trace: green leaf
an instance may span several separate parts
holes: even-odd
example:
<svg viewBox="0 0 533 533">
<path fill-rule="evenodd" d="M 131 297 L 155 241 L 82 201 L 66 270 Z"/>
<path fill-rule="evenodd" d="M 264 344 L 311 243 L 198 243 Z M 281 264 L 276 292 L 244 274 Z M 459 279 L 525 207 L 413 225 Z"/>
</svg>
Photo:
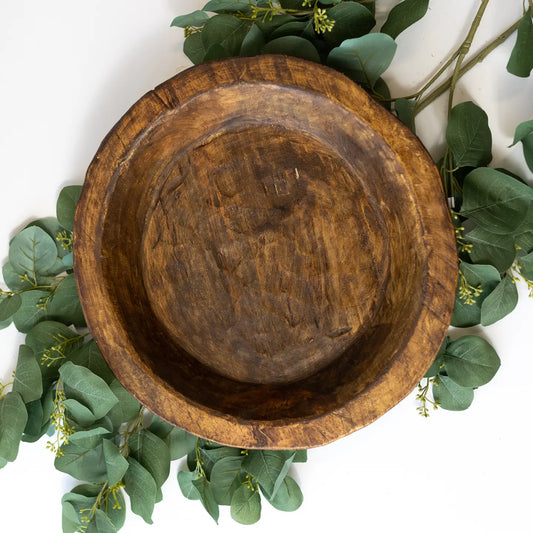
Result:
<svg viewBox="0 0 533 533">
<path fill-rule="evenodd" d="M 71 186 L 67 186 L 62 189 L 59 195 L 56 206 L 56 214 L 59 224 L 69 231 L 73 231 L 74 227 L 74 221 L 76 206 L 80 196 L 82 188 L 82 186 L 76 185 Z"/>
<path fill-rule="evenodd" d="M 60 241 L 57 238 L 60 232 L 66 230 L 58 222 L 57 218 L 53 217 L 47 217 L 35 220 L 34 220 L 25 227 L 37 226 L 46 232 L 52 239 L 56 243 L 57 255 L 60 258 L 64 258 L 69 252 L 62 246 Z"/>
<path fill-rule="evenodd" d="M 328 65 L 345 73 L 355 81 L 373 87 L 376 82 L 389 66 L 394 56 L 397 46 L 393 39 L 387 35 L 381 34 L 370 34 L 357 38 L 345 40 L 340 46 L 333 49 L 330 53 L 327 59 Z"/>
<path fill-rule="evenodd" d="M 231 447 L 222 446 L 212 449 L 200 448 L 200 457 L 205 471 L 208 477 L 210 477 L 213 466 L 219 461 L 224 458 L 229 457 L 242 457 L 240 449 Z"/>
<path fill-rule="evenodd" d="M 0 299 L 0 322 L 6 321 L 12 317 L 19 309 L 22 303 L 22 299 L 20 294 L 14 294 Z"/>
<path fill-rule="evenodd" d="M 491 168 L 477 168 L 466 176 L 463 186 L 463 202 L 461 214 L 474 220 L 485 230 L 498 234 L 509 234 L 518 229 L 526 217 L 533 197 L 533 190 L 509 176 Z"/>
<path fill-rule="evenodd" d="M 449 116 L 446 132 L 446 137 L 447 143 L 453 155 L 455 166 L 460 167 L 477 167 L 486 166 L 492 160 L 492 137 L 488 122 L 487 114 L 479 107 L 472 102 L 464 102 L 453 107 Z"/>
<path fill-rule="evenodd" d="M 250 450 L 243 463 L 243 469 L 257 480 L 264 492 L 271 498 L 275 497 L 276 493 L 284 479 L 295 456 L 295 452 L 287 451 L 263 450 Z"/>
<path fill-rule="evenodd" d="M 279 54 L 288 55 L 317 62 L 320 62 L 320 58 L 317 50 L 311 42 L 301 37 L 293 36 L 286 36 L 274 39 L 266 44 L 261 51 L 262 54 Z"/>
<path fill-rule="evenodd" d="M 379 32 L 390 35 L 394 40 L 402 32 L 422 18 L 426 13 L 428 8 L 429 0 L 404 0 L 395 6 L 389 13 L 386 21 Z"/>
<path fill-rule="evenodd" d="M 179 471 L 177 475 L 178 483 L 181 491 L 184 497 L 190 500 L 200 500 L 200 494 L 198 488 L 192 483 L 197 477 L 196 472 Z"/>
<path fill-rule="evenodd" d="M 239 55 L 244 56 L 251 56 L 258 55 L 263 47 L 265 43 L 265 38 L 263 33 L 254 22 L 242 42 L 240 51 Z"/>
<path fill-rule="evenodd" d="M 43 407 L 40 399 L 26 403 L 27 413 L 28 417 L 27 421 L 22 439 L 23 442 L 35 442 L 46 432 L 47 427 L 42 425 L 43 417 Z"/>
<path fill-rule="evenodd" d="M 152 524 L 152 515 L 156 501 L 156 495 L 157 489 L 155 481 L 149 472 L 138 462 L 133 457 L 128 457 L 129 467 L 124 476 L 125 490 L 130 498 L 132 511 L 143 518 L 146 523 Z"/>
<path fill-rule="evenodd" d="M 500 365 L 500 359 L 494 349 L 487 341 L 480 337 L 475 335 L 466 335 L 450 343 L 447 348 L 444 356 L 446 372 L 449 378 L 462 387 L 469 387 L 473 388 L 481 386 L 489 382 L 495 375 Z"/>
<path fill-rule="evenodd" d="M 32 349 L 26 345 L 20 345 L 13 386 L 13 390 L 19 393 L 25 403 L 28 403 L 40 399 L 43 392 L 43 388 L 41 372 L 39 364 Z"/>
<path fill-rule="evenodd" d="M 69 360 L 77 365 L 84 366 L 103 379 L 109 385 L 116 379 L 109 368 L 94 340 L 90 340 L 90 341 L 82 345 L 76 350 L 69 354 Z"/>
<path fill-rule="evenodd" d="M 2 269 L 2 273 L 5 283 L 11 291 L 16 291 L 24 289 L 28 289 L 34 287 L 33 283 L 25 279 L 21 279 L 21 275 L 17 272 L 11 263 L 8 261 L 3 265 Z"/>
<path fill-rule="evenodd" d="M 112 407 L 118 403 L 118 399 L 113 393 L 104 380 L 86 368 L 81 366 L 76 365 L 69 360 L 61 366 L 59 371 L 65 390 L 65 394 L 67 398 L 74 398 L 89 408 L 93 413 L 97 419 L 101 418 L 109 412 Z"/>
<path fill-rule="evenodd" d="M 514 310 L 518 302 L 518 293 L 515 282 L 509 276 L 505 276 L 499 284 L 483 302 L 481 308 L 481 324 L 485 327 L 496 322 L 503 318 Z"/>
<path fill-rule="evenodd" d="M 217 43 L 215 43 L 209 47 L 203 60 L 204 62 L 221 59 L 228 58 L 232 56 L 227 50 Z"/>
<path fill-rule="evenodd" d="M 445 338 L 433 362 L 428 370 L 424 376 L 425 378 L 432 377 L 436 376 L 439 372 L 443 363 L 443 357 L 446 349 L 450 341 L 450 337 L 445 337 Z"/>
<path fill-rule="evenodd" d="M 232 495 L 236 489 L 241 485 L 240 480 L 243 457 L 241 454 L 240 456 L 226 457 L 215 463 L 211 471 L 210 480 L 216 501 L 221 505 L 230 505 L 232 500 Z"/>
<path fill-rule="evenodd" d="M 529 120 L 521 123 L 516 127 L 514 138 L 512 146 L 518 142 L 522 142 L 524 157 L 529 168 L 533 173 L 533 120 Z"/>
<path fill-rule="evenodd" d="M 192 480 L 192 484 L 197 488 L 200 498 L 199 498 L 202 504 L 208 513 L 215 521 L 218 525 L 219 511 L 219 506 L 214 496 L 213 491 L 211 485 L 208 480 L 204 477 L 200 477 Z"/>
<path fill-rule="evenodd" d="M 62 258 L 62 262 L 65 268 L 68 269 L 72 269 L 73 267 L 73 261 L 74 255 L 73 257 L 73 252 L 69 252 L 71 253 L 65 254 Z"/>
<path fill-rule="evenodd" d="M 74 399 L 67 399 L 63 402 L 68 413 L 67 414 L 68 418 L 75 422 L 76 425 L 85 428 L 95 423 L 97 419 L 89 408 L 82 404 L 78 401 Z"/>
<path fill-rule="evenodd" d="M 306 21 L 294 21 L 288 22 L 276 28 L 270 35 L 270 40 L 286 36 L 292 36 L 305 37 L 308 39 L 314 39 L 315 35 L 312 20 Z"/>
<path fill-rule="evenodd" d="M 140 411 L 141 406 L 137 399 L 135 398 L 115 379 L 111 382 L 110 387 L 113 394 L 118 398 L 119 402 L 111 409 L 107 415 L 111 420 L 114 427 L 118 429 L 122 423 L 130 422 L 138 416 Z"/>
<path fill-rule="evenodd" d="M 190 59 L 193 64 L 197 65 L 203 62 L 205 56 L 207 51 L 203 43 L 202 37 L 201 33 L 193 33 L 186 38 L 184 42 L 183 49 L 185 55 Z"/>
<path fill-rule="evenodd" d="M 71 443 L 83 449 L 87 450 L 96 448 L 101 443 L 104 438 L 109 435 L 109 431 L 101 427 L 100 427 L 89 430 L 77 432 L 70 437 L 70 443 Z"/>
<path fill-rule="evenodd" d="M 142 429 L 129 438 L 130 455 L 140 463 L 145 468 L 149 471 L 156 483 L 157 488 L 161 487 L 168 477 L 170 469 L 170 455 L 168 447 L 164 441 L 148 430 Z"/>
<path fill-rule="evenodd" d="M 118 447 L 114 443 L 109 440 L 103 439 L 102 444 L 103 454 L 107 472 L 107 476 L 110 487 L 120 482 L 128 469 L 129 465 L 128 461 L 122 456 Z"/>
<path fill-rule="evenodd" d="M 449 377 L 444 375 L 439 375 L 433 383 L 432 391 L 434 399 L 443 409 L 454 411 L 459 411 L 467 409 L 473 401 L 474 395 L 473 389 L 468 387 L 462 387 Z"/>
<path fill-rule="evenodd" d="M 9 462 L 5 459 L 1 457 L 0 458 L 0 469 L 4 468 L 8 463 Z"/>
<path fill-rule="evenodd" d="M 14 237 L 9 246 L 9 264 L 17 274 L 24 276 L 26 275 L 32 284 L 37 285 L 48 284 L 50 279 L 57 274 L 56 263 L 58 259 L 56 244 L 46 232 L 37 226 L 33 226 L 23 230 Z"/>
<path fill-rule="evenodd" d="M 297 510 L 301 505 L 303 501 L 303 495 L 300 488 L 294 479 L 289 476 L 287 476 L 283 481 L 275 497 L 271 498 L 266 497 L 271 505 L 278 510 L 288 512 Z"/>
<path fill-rule="evenodd" d="M 28 417 L 27 410 L 21 395 L 15 391 L 10 391 L 4 397 L 0 398 L 0 457 L 9 462 L 14 461 L 18 454 L 19 447 Z"/>
<path fill-rule="evenodd" d="M 200 10 L 194 11 L 194 12 L 174 18 L 171 24 L 171 27 L 176 27 L 185 28 L 190 26 L 193 27 L 202 27 L 209 18 L 209 16 L 204 11 Z"/>
<path fill-rule="evenodd" d="M 532 12 L 530 7 L 523 16 L 517 29 L 517 39 L 512 51 L 510 58 L 507 65 L 507 70 L 512 74 L 521 77 L 529 77 L 533 67 L 533 29 Z"/>
<path fill-rule="evenodd" d="M 295 455 L 293 461 L 293 463 L 307 463 L 308 453 L 306 449 L 295 450 Z"/>
<path fill-rule="evenodd" d="M 533 281 L 533 251 L 528 254 L 523 256 L 518 259 L 518 263 L 520 267 L 520 271 L 523 276 L 528 280 Z"/>
<path fill-rule="evenodd" d="M 117 529 L 102 509 L 97 509 L 95 513 L 93 521 L 90 525 L 86 533 L 116 533 Z M 91 530 L 91 527 L 94 523 L 94 530 Z"/>
<path fill-rule="evenodd" d="M 221 47 L 227 52 L 228 56 L 234 56 L 238 55 L 243 41 L 251 24 L 247 22 L 226 14 L 219 14 L 209 19 L 205 24 L 201 33 L 204 48 L 209 51 L 210 47 L 216 44 Z"/>
<path fill-rule="evenodd" d="M 467 304 L 465 300 L 460 297 L 460 279 L 458 283 L 456 297 L 451 324 L 456 327 L 468 327 L 479 324 L 481 320 L 481 306 L 484 300 L 496 287 L 499 283 L 501 278 L 499 272 L 493 266 L 487 265 L 469 264 L 461 261 L 460 270 L 466 279 L 469 285 L 476 288 L 480 287 L 482 292 L 477 296 L 475 296 L 475 303 L 471 304 Z"/>
<path fill-rule="evenodd" d="M 95 483 L 104 483 L 107 479 L 107 471 L 104 457 L 102 444 L 92 449 L 86 449 L 71 442 L 62 446 L 63 455 L 56 457 L 54 464 L 55 468 L 61 472 L 66 473 L 79 480 Z"/>
<path fill-rule="evenodd" d="M 61 345 L 64 349 L 64 354 L 69 355 L 73 351 L 81 344 L 81 340 L 77 340 L 78 335 L 72 330 L 65 325 L 59 322 L 46 320 L 38 323 L 29 331 L 26 337 L 26 344 L 33 350 L 38 361 L 40 361 L 45 351 L 55 346 Z M 70 342 L 67 342 L 71 339 L 76 339 Z"/>
<path fill-rule="evenodd" d="M 256 523 L 260 519 L 261 511 L 261 499 L 258 491 L 250 489 L 247 485 L 240 485 L 235 491 L 231 499 L 231 517 L 240 524 L 249 525 Z"/>
<path fill-rule="evenodd" d="M 178 428 L 173 428 L 166 439 L 170 450 L 170 457 L 172 461 L 179 459 L 187 455 L 191 451 L 195 449 L 196 437 L 189 433 Z"/>
<path fill-rule="evenodd" d="M 275 15 L 271 18 L 267 18 L 266 20 L 261 19 L 254 22 L 263 33 L 266 39 L 270 39 L 272 34 L 276 29 L 285 24 L 289 22 L 294 22 L 299 20 L 297 18 L 287 14 L 288 15 Z"/>
<path fill-rule="evenodd" d="M 482 227 L 478 226 L 465 235 L 465 239 L 474 245 L 470 253 L 470 258 L 475 263 L 492 265 L 500 272 L 505 272 L 513 264 L 516 254 L 513 238 L 508 235 L 497 235 L 484 230 Z"/>
<path fill-rule="evenodd" d="M 80 302 L 76 284 L 74 274 L 69 274 L 59 283 L 47 307 L 48 314 L 51 320 L 55 320 L 68 325 L 72 324 L 77 327 L 85 327 L 86 324 Z"/>
<path fill-rule="evenodd" d="M 363 5 L 356 2 L 349 1 L 340 3 L 328 10 L 327 14 L 329 19 L 335 22 L 333 28 L 329 31 L 324 33 L 324 39 L 332 46 L 339 46 L 344 40 L 360 37 L 369 33 L 375 24 L 375 19 L 371 12 Z"/>
<path fill-rule="evenodd" d="M 394 109 L 400 121 L 403 123 L 414 132 L 416 132 L 414 111 L 415 111 L 416 104 L 415 100 L 409 100 L 402 98 L 395 101 L 394 105 Z"/>
<path fill-rule="evenodd" d="M 13 317 L 13 322 L 18 331 L 23 333 L 27 333 L 38 323 L 47 319 L 48 315 L 47 311 L 39 305 L 46 300 L 50 296 L 49 292 L 38 290 L 32 290 L 21 294 L 22 303 L 20 308 Z"/>
<path fill-rule="evenodd" d="M 230 12 L 246 12 L 250 10 L 250 3 L 241 1 L 229 0 L 210 0 L 202 9 L 206 11 L 217 13 Z"/>
</svg>

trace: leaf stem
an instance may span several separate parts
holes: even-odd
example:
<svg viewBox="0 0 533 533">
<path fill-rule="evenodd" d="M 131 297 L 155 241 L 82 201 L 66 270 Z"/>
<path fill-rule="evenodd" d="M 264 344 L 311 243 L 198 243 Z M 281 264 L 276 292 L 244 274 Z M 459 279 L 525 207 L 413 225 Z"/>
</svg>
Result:
<svg viewBox="0 0 533 533">
<path fill-rule="evenodd" d="M 456 81 L 469 71 L 476 65 L 481 62 L 495 49 L 508 39 L 516 30 L 521 20 L 518 20 L 487 45 L 460 68 L 456 77 Z M 435 89 L 417 105 L 414 111 L 414 116 L 419 113 L 443 94 L 451 87 L 452 78 L 450 78 Z"/>
</svg>

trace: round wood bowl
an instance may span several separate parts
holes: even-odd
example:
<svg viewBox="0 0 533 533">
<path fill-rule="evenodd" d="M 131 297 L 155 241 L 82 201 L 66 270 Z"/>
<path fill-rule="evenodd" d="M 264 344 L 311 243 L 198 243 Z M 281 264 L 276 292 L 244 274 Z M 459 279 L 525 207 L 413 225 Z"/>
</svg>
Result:
<svg viewBox="0 0 533 533">
<path fill-rule="evenodd" d="M 75 227 L 75 271 L 88 326 L 112 370 L 125 387 L 155 414 L 192 433 L 226 445 L 251 448 L 306 448 L 326 444 L 372 422 L 410 393 L 430 365 L 447 331 L 455 296 L 457 265 L 454 233 L 437 169 L 416 137 L 347 77 L 321 65 L 282 56 L 265 56 L 212 62 L 184 71 L 141 98 L 105 138 L 89 169 L 77 211 Z"/>
</svg>

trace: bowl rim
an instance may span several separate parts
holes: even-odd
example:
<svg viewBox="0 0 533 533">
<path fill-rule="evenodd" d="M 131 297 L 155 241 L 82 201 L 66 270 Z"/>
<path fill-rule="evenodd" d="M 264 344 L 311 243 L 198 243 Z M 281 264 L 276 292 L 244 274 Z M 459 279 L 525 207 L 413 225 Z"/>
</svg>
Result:
<svg viewBox="0 0 533 533">
<path fill-rule="evenodd" d="M 346 76 L 328 67 L 301 59 L 285 56 L 264 55 L 255 57 L 240 57 L 209 62 L 187 69 L 148 92 L 132 106 L 105 137 L 89 167 L 76 212 L 74 232 L 74 270 L 82 307 L 91 333 L 112 371 L 126 389 L 158 416 L 191 433 L 225 445 L 243 448 L 267 448 L 272 449 L 309 448 L 323 445 L 345 436 L 371 423 L 390 409 L 410 393 L 430 366 L 445 336 L 453 310 L 458 267 L 453 226 L 438 172 L 429 154 L 415 135 Z M 418 320 L 406 344 L 383 373 L 359 395 L 332 411 L 315 417 L 266 421 L 245 419 L 218 412 L 178 393 L 147 367 L 142 369 L 128 354 L 136 351 L 126 332 L 118 331 L 102 310 L 111 306 L 110 296 L 101 280 L 100 249 L 105 208 L 97 217 L 86 216 L 87 212 L 100 209 L 103 204 L 102 196 L 120 163 L 126 159 L 132 145 L 163 115 L 201 91 L 236 82 L 271 82 L 321 92 L 354 113 L 384 139 L 397 156 L 411 181 L 419 214 L 426 254 L 424 289 Z M 111 155 L 118 166 L 112 170 L 105 165 Z"/>
</svg>

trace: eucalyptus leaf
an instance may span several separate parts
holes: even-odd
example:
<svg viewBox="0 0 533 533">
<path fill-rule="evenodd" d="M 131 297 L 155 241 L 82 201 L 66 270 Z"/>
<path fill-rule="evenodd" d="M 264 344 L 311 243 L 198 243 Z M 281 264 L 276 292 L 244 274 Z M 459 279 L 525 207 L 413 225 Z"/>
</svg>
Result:
<svg viewBox="0 0 533 533">
<path fill-rule="evenodd" d="M 40 367 L 33 350 L 28 345 L 20 345 L 13 386 L 13 390 L 19 393 L 26 404 L 40 399 L 43 392 L 43 387 Z"/>
<path fill-rule="evenodd" d="M 358 83 L 362 83 L 372 88 L 376 82 L 389 66 L 394 56 L 397 46 L 393 39 L 389 36 L 384 34 L 369 34 L 358 38 L 348 39 L 342 42 L 340 46 L 333 49 L 328 56 L 327 61 L 328 65 L 345 73 Z"/>
<path fill-rule="evenodd" d="M 275 496 L 267 499 L 272 506 L 278 510 L 287 512 L 291 512 L 297 510 L 303 502 L 303 495 L 299 486 L 294 479 L 289 476 L 286 476 Z"/>
<path fill-rule="evenodd" d="M 256 523 L 260 519 L 261 513 L 261 499 L 258 490 L 253 490 L 246 485 L 240 485 L 233 494 L 231 498 L 231 517 L 240 524 L 249 525 Z"/>
<path fill-rule="evenodd" d="M 22 397 L 17 391 L 10 391 L 0 399 L 0 457 L 9 462 L 14 461 L 18 454 L 19 447 L 28 418 L 27 410 Z"/>
<path fill-rule="evenodd" d="M 460 295 L 461 277 L 458 281 L 456 297 L 451 324 L 456 327 L 468 327 L 479 324 L 481 320 L 481 307 L 483 302 L 499 283 L 501 278 L 499 272 L 495 267 L 488 265 L 469 264 L 465 262 L 461 262 L 460 267 L 460 271 L 463 275 L 470 286 L 482 290 L 478 296 L 472 295 L 474 303 L 468 304 L 466 300 Z"/>
<path fill-rule="evenodd" d="M 177 475 L 178 483 L 181 491 L 184 497 L 190 500 L 200 500 L 200 494 L 198 488 L 192 483 L 197 477 L 196 472 L 179 471 Z"/>
<path fill-rule="evenodd" d="M 483 110 L 472 102 L 463 102 L 453 107 L 449 116 L 446 132 L 446 137 L 447 143 L 453 155 L 454 162 L 457 167 L 479 167 L 486 166 L 492 160 L 492 135 L 488 123 L 488 116 Z"/>
<path fill-rule="evenodd" d="M 468 387 L 475 388 L 483 385 L 489 382 L 494 376 L 500 366 L 500 359 L 492 346 L 484 339 L 475 335 L 466 335 L 449 343 L 444 356 L 446 373 L 454 382 L 463 387 Z"/>
<path fill-rule="evenodd" d="M 520 267 L 520 271 L 523 276 L 528 280 L 533 281 L 533 251 L 528 254 L 523 256 L 518 259 L 518 263 Z"/>
<path fill-rule="evenodd" d="M 216 13 L 233 12 L 246 12 L 250 10 L 250 2 L 246 2 L 233 0 L 210 0 L 202 7 L 203 11 L 207 11 Z"/>
<path fill-rule="evenodd" d="M 161 487 L 168 477 L 170 469 L 170 455 L 168 446 L 165 442 L 147 429 L 142 429 L 131 436 L 129 440 L 130 456 L 137 460 L 152 476 L 156 483 L 157 488 Z"/>
<path fill-rule="evenodd" d="M 308 457 L 308 453 L 306 449 L 302 449 L 298 450 L 295 450 L 295 455 L 293 461 L 293 463 L 303 463 L 307 462 Z"/>
<path fill-rule="evenodd" d="M 263 33 L 266 39 L 270 39 L 272 34 L 276 29 L 289 22 L 297 21 L 300 19 L 288 14 L 283 15 L 275 15 L 271 18 L 261 19 L 262 20 L 256 19 L 254 22 Z"/>
<path fill-rule="evenodd" d="M 517 38 L 507 65 L 507 70 L 512 74 L 521 77 L 529 77 L 533 67 L 533 30 L 532 11 L 530 7 L 523 16 L 520 21 L 517 31 Z"/>
<path fill-rule="evenodd" d="M 403 123 L 414 132 L 416 133 L 415 121 L 415 117 L 414 113 L 416 106 L 415 100 L 409 100 L 404 98 L 400 98 L 394 102 L 394 109 L 399 119 Z"/>
<path fill-rule="evenodd" d="M 201 10 L 197 10 L 185 15 L 175 17 L 171 23 L 171 27 L 176 27 L 185 28 L 190 26 L 193 27 L 202 27 L 209 18 L 208 14 Z"/>
<path fill-rule="evenodd" d="M 471 259 L 475 263 L 492 265 L 500 272 L 505 272 L 513 264 L 516 254 L 513 238 L 509 235 L 497 235 L 487 231 L 478 226 L 465 235 L 465 239 L 474 245 L 469 254 Z"/>
<path fill-rule="evenodd" d="M 34 283 L 28 279 L 25 279 L 23 275 L 19 274 L 17 271 L 8 260 L 2 267 L 2 273 L 5 283 L 9 289 L 13 291 L 17 291 L 25 289 L 30 289 L 34 287 Z"/>
<path fill-rule="evenodd" d="M 111 408 L 117 404 L 118 400 L 104 380 L 86 368 L 81 366 L 76 365 L 69 360 L 61 366 L 59 371 L 64 387 L 66 397 L 76 399 L 91 410 L 97 419 L 101 418 L 109 412 Z"/>
<path fill-rule="evenodd" d="M 83 449 L 87 450 L 96 448 L 101 443 L 103 439 L 109 435 L 109 431 L 100 427 L 85 431 L 79 431 L 75 433 L 70 437 L 69 442 Z"/>
<path fill-rule="evenodd" d="M 171 461 L 179 459 L 187 455 L 191 451 L 195 449 L 196 437 L 189 433 L 178 428 L 173 428 L 165 440 L 168 444 L 170 452 Z"/>
<path fill-rule="evenodd" d="M 47 310 L 49 318 L 63 323 L 68 325 L 72 324 L 77 327 L 85 327 L 86 323 L 81 306 L 75 280 L 74 274 L 70 274 L 61 280 L 54 292 L 53 296 L 47 306 Z"/>
<path fill-rule="evenodd" d="M 12 317 L 19 309 L 22 303 L 22 299 L 20 294 L 14 294 L 0 299 L 0 322 L 6 321 Z"/>
<path fill-rule="evenodd" d="M 434 399 L 443 409 L 454 411 L 459 411 L 467 409 L 472 403 L 474 396 L 474 392 L 472 388 L 468 387 L 462 387 L 449 377 L 444 375 L 439 375 L 433 383 L 432 391 Z"/>
<path fill-rule="evenodd" d="M 311 20 L 306 21 L 292 21 L 282 25 L 275 29 L 270 35 L 270 40 L 275 39 L 281 37 L 288 36 L 292 36 L 305 37 L 309 39 L 313 39 L 315 37 L 315 33 L 313 28 L 313 24 Z"/>
<path fill-rule="evenodd" d="M 491 168 L 477 168 L 466 176 L 463 186 L 463 202 L 461 214 L 475 220 L 484 230 L 503 235 L 512 233 L 517 230 L 527 216 L 533 195 L 533 190 L 509 176 Z"/>
<path fill-rule="evenodd" d="M 38 323 L 47 319 L 49 314 L 42 304 L 47 301 L 48 297 L 50 296 L 50 292 L 38 290 L 31 290 L 21 294 L 21 305 L 17 312 L 13 316 L 13 322 L 18 331 L 23 333 L 27 333 Z"/>
<path fill-rule="evenodd" d="M 81 194 L 82 186 L 76 185 L 71 185 L 63 188 L 60 192 L 56 206 L 56 214 L 59 224 L 69 231 L 73 231 L 74 227 L 74 217 L 77 203 Z"/>
<path fill-rule="evenodd" d="M 97 419 L 90 409 L 78 401 L 74 399 L 70 398 L 63 401 L 65 407 L 67 411 L 67 415 L 70 420 L 74 421 L 76 425 L 85 428 L 95 423 Z"/>
<path fill-rule="evenodd" d="M 242 56 L 251 56 L 258 55 L 263 47 L 265 43 L 265 38 L 263 33 L 255 23 L 253 23 L 248 32 L 244 38 L 241 45 L 240 54 Z"/>
<path fill-rule="evenodd" d="M 76 364 L 87 368 L 100 377 L 109 385 L 116 379 L 110 369 L 103 357 L 95 341 L 92 338 L 90 341 L 82 345 L 77 349 L 69 354 L 69 360 Z"/>
<path fill-rule="evenodd" d="M 73 259 L 74 257 L 73 252 L 69 252 L 71 253 L 65 254 L 62 258 L 62 262 L 65 268 L 68 269 L 72 269 L 73 267 Z"/>
<path fill-rule="evenodd" d="M 81 342 L 76 333 L 65 325 L 59 322 L 46 320 L 38 323 L 29 331 L 26 337 L 26 344 L 33 350 L 38 361 L 41 361 L 44 353 L 54 347 L 61 347 L 65 356 L 71 353 L 78 348 Z"/>
<path fill-rule="evenodd" d="M 516 127 L 512 146 L 518 142 L 522 142 L 524 157 L 529 168 L 533 173 L 533 120 L 529 120 L 521 123 Z"/>
<path fill-rule="evenodd" d="M 43 230 L 36 226 L 32 226 L 23 230 L 16 235 L 11 242 L 9 248 L 9 263 L 16 273 L 22 276 L 27 276 L 30 282 L 36 286 L 46 284 L 57 274 L 56 263 L 58 258 L 56 244 L 52 238 Z"/>
<path fill-rule="evenodd" d="M 40 400 L 37 400 L 26 403 L 27 416 L 28 416 L 22 439 L 23 442 L 35 442 L 44 434 L 46 429 L 42 424 L 43 416 L 43 408 Z"/>
<path fill-rule="evenodd" d="M 203 466 L 204 470 L 210 479 L 211 471 L 215 464 L 222 459 L 228 457 L 238 457 L 242 458 L 242 455 L 240 449 L 231 447 L 223 446 L 211 449 L 200 448 L 199 452 L 200 456 Z"/>
<path fill-rule="evenodd" d="M 401 33 L 409 27 L 421 19 L 426 14 L 430 0 L 404 0 L 398 4 L 389 12 L 386 20 L 380 31 L 382 33 L 390 35 L 394 40 Z"/>
<path fill-rule="evenodd" d="M 200 496 L 200 500 L 202 504 L 208 513 L 215 521 L 218 525 L 219 513 L 219 506 L 214 496 L 213 491 L 211 485 L 208 480 L 204 477 L 200 477 L 192 480 L 192 484 L 196 487 Z"/>
<path fill-rule="evenodd" d="M 143 518 L 146 523 L 152 524 L 152 515 L 156 500 L 156 494 L 157 490 L 155 481 L 149 472 L 137 461 L 132 457 L 127 458 L 129 467 L 124 476 L 125 490 L 130 497 L 131 507 L 132 511 Z"/>
<path fill-rule="evenodd" d="M 320 58 L 318 52 L 313 44 L 305 38 L 294 36 L 284 36 L 271 40 L 262 48 L 261 53 L 264 54 L 283 54 L 298 57 L 312 61 L 320 62 Z"/>
<path fill-rule="evenodd" d="M 271 498 L 275 497 L 276 493 L 281 485 L 295 456 L 295 452 L 287 451 L 265 450 L 250 450 L 245 458 L 243 462 L 243 469 L 258 481 L 263 491 Z"/>
<path fill-rule="evenodd" d="M 116 533 L 117 529 L 109 518 L 102 509 L 97 509 L 94 516 L 93 520 L 87 529 L 85 533 Z"/>
<path fill-rule="evenodd" d="M 107 414 L 116 429 L 118 429 L 122 423 L 130 422 L 139 416 L 141 405 L 136 398 L 135 398 L 122 386 L 118 380 L 114 379 L 109 385 L 112 393 L 116 396 L 119 401 Z"/>
<path fill-rule="evenodd" d="M 433 362 L 428 370 L 424 376 L 425 378 L 432 377 L 436 376 L 439 372 L 444 363 L 443 357 L 447 347 L 450 342 L 450 338 L 446 336 Z"/>
<path fill-rule="evenodd" d="M 225 457 L 214 464 L 211 472 L 210 479 L 216 501 L 221 505 L 230 505 L 232 500 L 232 495 L 237 488 L 241 485 L 240 480 L 243 458 L 242 454 L 239 456 Z"/>
<path fill-rule="evenodd" d="M 251 23 L 226 14 L 219 14 L 209 19 L 205 24 L 201 33 L 204 48 L 208 51 L 215 44 L 222 48 L 227 52 L 228 56 L 234 56 L 238 55 L 243 41 L 251 25 Z"/>
<path fill-rule="evenodd" d="M 203 42 L 201 33 L 194 33 L 186 37 L 183 47 L 184 54 L 190 59 L 193 64 L 197 65 L 203 62 L 205 56 L 207 51 L 205 46 Z"/>
<path fill-rule="evenodd" d="M 223 47 L 217 43 L 215 43 L 209 47 L 203 59 L 205 62 L 209 61 L 222 59 L 232 57 L 232 55 Z"/>
<path fill-rule="evenodd" d="M 518 293 L 516 285 L 510 276 L 505 276 L 499 284 L 483 302 L 481 308 L 481 325 L 486 326 L 491 325 L 505 317 L 514 310 L 518 302 Z"/>
<path fill-rule="evenodd" d="M 128 461 L 124 458 L 119 449 L 114 443 L 109 440 L 105 439 L 102 442 L 103 454 L 107 472 L 107 478 L 110 486 L 116 485 L 121 481 L 129 467 Z"/>
<path fill-rule="evenodd" d="M 351 1 L 346 2 L 338 3 L 328 10 L 327 15 L 330 20 L 334 21 L 334 25 L 331 31 L 324 32 L 324 39 L 332 46 L 339 46 L 344 40 L 360 37 L 369 33 L 376 23 L 373 14 L 363 5 L 359 3 Z"/>
<path fill-rule="evenodd" d="M 46 232 L 52 239 L 56 243 L 57 255 L 60 258 L 64 258 L 69 252 L 63 247 L 61 243 L 58 239 L 59 233 L 65 230 L 58 221 L 56 217 L 47 217 L 35 220 L 34 220 L 25 227 L 37 226 Z"/>
</svg>

